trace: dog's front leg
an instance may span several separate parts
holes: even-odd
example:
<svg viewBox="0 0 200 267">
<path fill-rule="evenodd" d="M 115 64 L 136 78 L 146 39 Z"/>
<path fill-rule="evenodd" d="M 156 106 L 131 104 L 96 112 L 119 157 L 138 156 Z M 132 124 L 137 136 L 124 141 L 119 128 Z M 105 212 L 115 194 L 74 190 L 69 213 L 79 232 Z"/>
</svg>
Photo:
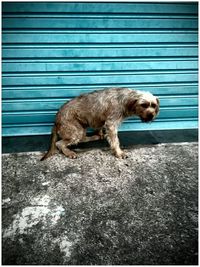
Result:
<svg viewBox="0 0 200 267">
<path fill-rule="evenodd" d="M 121 158 L 125 158 L 126 156 L 124 152 L 120 149 L 119 141 L 117 133 L 117 125 L 116 125 L 111 122 L 107 122 L 105 123 L 106 135 L 107 139 L 113 152 L 116 157 Z"/>
</svg>

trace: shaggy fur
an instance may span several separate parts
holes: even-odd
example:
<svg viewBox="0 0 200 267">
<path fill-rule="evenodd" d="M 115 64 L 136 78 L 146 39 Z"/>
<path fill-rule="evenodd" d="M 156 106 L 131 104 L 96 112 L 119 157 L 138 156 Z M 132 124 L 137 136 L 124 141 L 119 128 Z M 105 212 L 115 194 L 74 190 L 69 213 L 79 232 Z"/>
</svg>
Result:
<svg viewBox="0 0 200 267">
<path fill-rule="evenodd" d="M 117 129 L 120 123 L 126 118 L 132 116 L 139 116 L 143 122 L 150 122 L 155 118 L 159 111 L 159 100 L 149 92 L 138 91 L 126 88 L 107 88 L 109 89 L 100 90 L 90 93 L 81 95 L 66 103 L 61 107 L 56 116 L 56 120 L 52 132 L 51 145 L 49 151 L 45 154 L 41 160 L 43 160 L 55 153 L 57 149 L 70 158 L 75 158 L 77 157 L 76 153 L 70 150 L 68 146 L 82 142 L 97 140 L 104 138 L 103 129 L 106 133 L 106 137 L 115 156 L 119 158 L 124 158 L 125 156 L 124 152 L 120 149 L 118 136 L 117 135 Z M 86 129 L 90 127 L 98 131 L 99 133 L 90 137 L 86 136 Z"/>
</svg>

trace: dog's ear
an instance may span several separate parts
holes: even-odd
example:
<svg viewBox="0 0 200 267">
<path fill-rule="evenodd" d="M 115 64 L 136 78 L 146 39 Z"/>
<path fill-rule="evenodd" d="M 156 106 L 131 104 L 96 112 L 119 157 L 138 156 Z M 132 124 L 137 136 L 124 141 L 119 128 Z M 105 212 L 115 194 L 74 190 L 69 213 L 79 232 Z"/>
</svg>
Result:
<svg viewBox="0 0 200 267">
<path fill-rule="evenodd" d="M 158 106 L 160 106 L 160 102 L 159 98 L 156 98 L 156 99 Z"/>
<path fill-rule="evenodd" d="M 137 104 L 137 99 L 130 99 L 127 103 L 126 107 L 129 112 L 135 112 L 136 102 Z"/>
<path fill-rule="evenodd" d="M 159 98 L 156 98 L 157 104 L 156 110 L 156 114 L 160 113 L 159 112 L 160 102 Z"/>
</svg>

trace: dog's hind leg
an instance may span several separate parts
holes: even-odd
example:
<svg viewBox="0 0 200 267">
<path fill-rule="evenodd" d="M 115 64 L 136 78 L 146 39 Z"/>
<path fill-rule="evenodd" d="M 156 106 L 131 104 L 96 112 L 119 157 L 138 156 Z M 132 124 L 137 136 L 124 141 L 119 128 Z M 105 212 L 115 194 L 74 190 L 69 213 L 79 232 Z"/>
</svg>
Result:
<svg viewBox="0 0 200 267">
<path fill-rule="evenodd" d="M 78 122 L 74 121 L 73 123 L 70 122 L 66 122 L 60 126 L 59 131 L 58 133 L 61 139 L 60 141 L 56 142 L 56 147 L 66 156 L 72 159 L 73 159 L 77 158 L 77 154 L 73 151 L 68 148 L 68 146 L 75 145 L 79 143 L 86 135 L 86 131 Z"/>
<path fill-rule="evenodd" d="M 61 140 L 57 142 L 56 141 L 56 145 L 59 150 L 66 156 L 72 159 L 73 159 L 77 158 L 77 154 L 73 151 L 66 147 L 72 144 L 71 143 L 70 140 Z"/>
</svg>

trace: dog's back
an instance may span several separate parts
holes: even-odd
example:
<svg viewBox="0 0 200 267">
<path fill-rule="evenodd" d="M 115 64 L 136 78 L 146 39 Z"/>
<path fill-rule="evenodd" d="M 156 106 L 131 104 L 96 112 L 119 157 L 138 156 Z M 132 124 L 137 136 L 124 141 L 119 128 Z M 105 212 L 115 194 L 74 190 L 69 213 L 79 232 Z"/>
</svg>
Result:
<svg viewBox="0 0 200 267">
<path fill-rule="evenodd" d="M 63 105 L 58 112 L 56 120 L 58 124 L 59 122 L 65 120 L 69 120 L 78 119 L 83 126 L 87 127 L 91 127 L 95 129 L 102 127 L 106 120 L 109 116 L 113 116 L 117 119 L 123 119 L 123 111 L 124 105 L 122 104 L 124 100 L 130 95 L 131 89 L 123 88 L 111 88 L 97 91 L 93 91 L 93 92 L 81 95 L 78 97 Z"/>
</svg>

